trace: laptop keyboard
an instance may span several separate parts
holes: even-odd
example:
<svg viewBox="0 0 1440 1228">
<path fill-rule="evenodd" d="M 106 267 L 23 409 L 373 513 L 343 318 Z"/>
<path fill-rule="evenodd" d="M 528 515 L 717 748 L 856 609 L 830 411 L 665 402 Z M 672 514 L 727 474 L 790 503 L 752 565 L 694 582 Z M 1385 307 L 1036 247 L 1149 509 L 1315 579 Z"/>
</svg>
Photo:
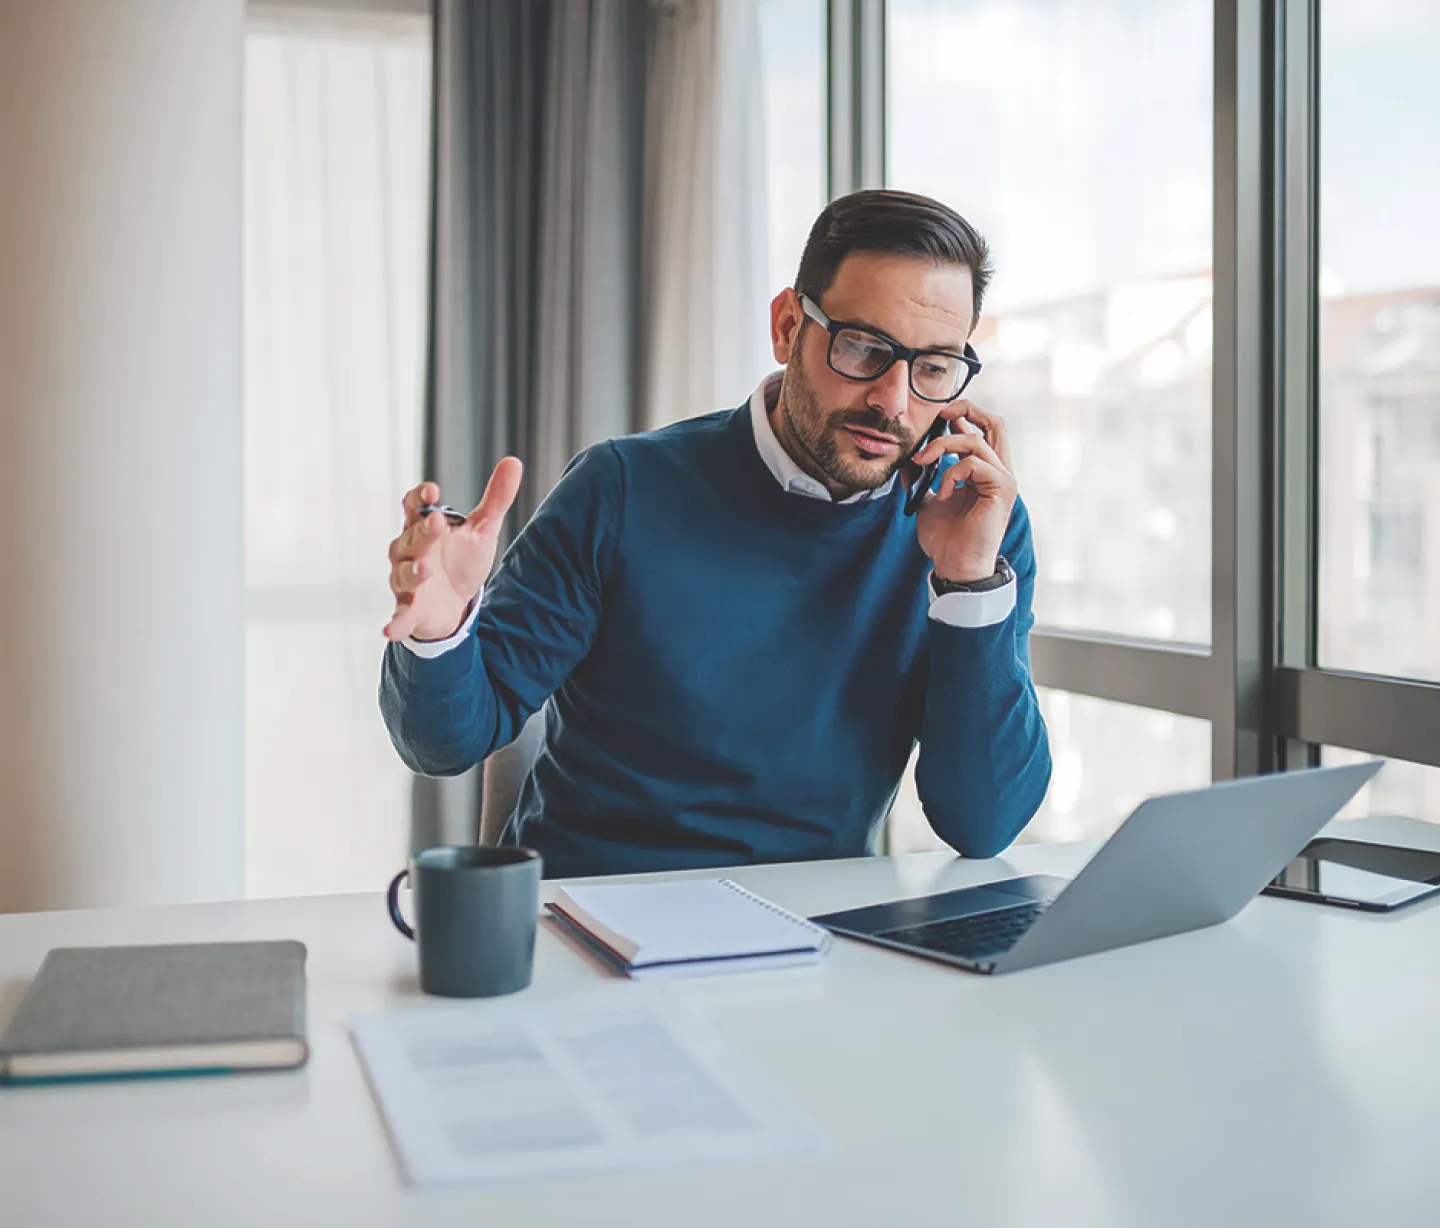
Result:
<svg viewBox="0 0 1440 1228">
<path fill-rule="evenodd" d="M 1027 931 L 1047 905 L 1047 901 L 1034 901 L 1008 908 L 885 931 L 876 936 L 928 950 L 970 959 L 979 959 L 1000 954 L 1009 949 Z"/>
</svg>

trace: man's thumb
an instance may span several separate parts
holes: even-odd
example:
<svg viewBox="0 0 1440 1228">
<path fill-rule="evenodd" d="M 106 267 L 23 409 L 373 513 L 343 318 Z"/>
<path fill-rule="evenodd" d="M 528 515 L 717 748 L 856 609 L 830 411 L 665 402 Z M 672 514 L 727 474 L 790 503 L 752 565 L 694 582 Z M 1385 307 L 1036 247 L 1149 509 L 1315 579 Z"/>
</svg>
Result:
<svg viewBox="0 0 1440 1228">
<path fill-rule="evenodd" d="M 494 529 L 507 513 L 517 497 L 524 471 L 522 462 L 517 457 L 507 456 L 498 463 L 490 478 L 480 502 L 467 518 L 467 528 L 484 531 Z"/>
</svg>

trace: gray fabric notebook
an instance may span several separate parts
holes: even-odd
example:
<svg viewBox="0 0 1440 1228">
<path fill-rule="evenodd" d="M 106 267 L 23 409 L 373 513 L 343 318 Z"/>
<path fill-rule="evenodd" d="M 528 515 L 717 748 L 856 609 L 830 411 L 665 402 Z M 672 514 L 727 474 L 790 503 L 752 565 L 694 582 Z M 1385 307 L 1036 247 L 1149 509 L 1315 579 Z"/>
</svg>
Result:
<svg viewBox="0 0 1440 1228">
<path fill-rule="evenodd" d="M 55 949 L 49 952 L 0 1043 L 0 1083 L 191 1074 L 298 1067 L 306 1062 L 304 945 L 296 941 L 249 942 Z"/>
</svg>

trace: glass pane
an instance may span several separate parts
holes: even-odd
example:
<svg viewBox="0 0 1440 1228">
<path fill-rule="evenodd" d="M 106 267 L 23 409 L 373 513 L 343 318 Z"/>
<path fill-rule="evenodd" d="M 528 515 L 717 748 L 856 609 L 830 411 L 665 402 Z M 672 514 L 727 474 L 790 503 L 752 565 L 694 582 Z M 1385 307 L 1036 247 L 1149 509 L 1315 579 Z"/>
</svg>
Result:
<svg viewBox="0 0 1440 1228">
<path fill-rule="evenodd" d="M 986 365 L 974 388 L 974 399 L 1006 415 L 1021 489 L 1033 513 L 1040 563 L 1036 607 L 1041 623 L 1171 640 L 1208 642 L 1210 635 L 1210 527 L 1212 6 L 1209 0 L 974 0 L 890 0 L 887 141 L 890 184 L 939 197 L 976 224 L 992 245 L 996 277 L 974 343 Z"/>
<path fill-rule="evenodd" d="M 1326 0 L 1322 6 L 1320 168 L 1320 619 L 1319 658 L 1322 665 L 1440 681 L 1440 225 L 1440 156 L 1436 156 L 1434 132 L 1440 125 L 1440 7 L 1431 0 Z"/>
<path fill-rule="evenodd" d="M 408 848 L 410 774 L 390 747 L 376 708 L 380 629 L 391 609 L 383 550 L 398 528 L 399 498 L 419 479 L 429 144 L 429 18 L 316 11 L 251 16 L 247 30 L 244 81 L 245 575 L 247 606 L 245 721 L 246 881 L 251 896 L 376 889 L 401 864 Z"/>
<path fill-rule="evenodd" d="M 1347 818 L 1397 815 L 1440 824 L 1440 768 L 1391 758 L 1377 775 L 1357 795 L 1338 817 Z M 1370 760 L 1376 756 L 1340 748 L 1325 746 L 1321 752 L 1321 762 L 1327 766 L 1353 763 Z"/>
<path fill-rule="evenodd" d="M 392 748 L 376 707 L 378 616 L 304 618 L 277 616 L 250 619 L 246 634 L 245 719 L 246 892 L 251 898 L 379 890 L 408 856 L 411 776 Z"/>
<path fill-rule="evenodd" d="M 1211 729 L 1207 721 L 1039 687 L 1039 698 L 1050 736 L 1055 770 L 1044 806 L 1018 839 L 1022 843 L 1106 838 L 1146 796 L 1207 786 L 1211 777 Z M 898 852 L 946 848 L 926 822 L 913 784 L 913 762 L 891 814 L 891 849 Z"/>
<path fill-rule="evenodd" d="M 824 0 L 763 0 L 759 9 L 765 108 L 768 242 L 767 284 L 772 294 L 793 283 L 808 230 L 825 203 L 827 147 L 826 92 L 826 25 Z"/>
</svg>

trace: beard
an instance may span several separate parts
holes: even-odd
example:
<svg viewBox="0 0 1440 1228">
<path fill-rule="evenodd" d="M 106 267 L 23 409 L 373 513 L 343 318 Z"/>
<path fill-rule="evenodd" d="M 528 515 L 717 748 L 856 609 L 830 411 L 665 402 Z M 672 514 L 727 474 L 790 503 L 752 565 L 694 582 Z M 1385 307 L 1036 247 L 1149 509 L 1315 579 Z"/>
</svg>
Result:
<svg viewBox="0 0 1440 1228">
<path fill-rule="evenodd" d="M 882 486 L 907 462 L 918 441 L 902 420 L 888 417 L 872 406 L 826 411 L 806 376 L 797 346 L 786 369 L 780 405 L 783 428 L 796 453 L 796 462 L 812 476 L 847 492 L 843 497 Z M 901 446 L 894 457 L 870 457 L 860 452 L 845 429 L 848 425 L 895 439 Z"/>
</svg>

